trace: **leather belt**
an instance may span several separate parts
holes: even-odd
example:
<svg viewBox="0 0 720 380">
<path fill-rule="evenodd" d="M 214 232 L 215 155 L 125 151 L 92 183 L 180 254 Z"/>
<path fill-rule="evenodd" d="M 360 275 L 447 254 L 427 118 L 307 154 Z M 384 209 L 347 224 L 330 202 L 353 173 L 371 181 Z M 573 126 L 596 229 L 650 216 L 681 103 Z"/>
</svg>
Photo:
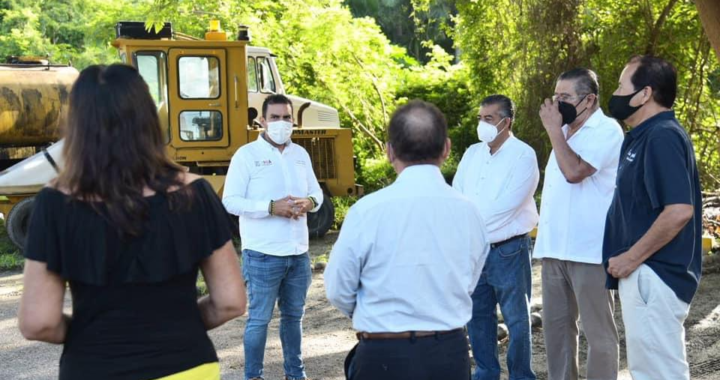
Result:
<svg viewBox="0 0 720 380">
<path fill-rule="evenodd" d="M 450 334 L 464 331 L 464 327 L 451 330 L 443 331 L 416 331 L 393 333 L 379 333 L 357 332 L 356 336 L 358 340 L 371 340 L 394 339 L 400 339 L 423 338 L 433 336 Z"/>
<path fill-rule="evenodd" d="M 500 246 L 518 239 L 528 237 L 528 233 L 524 233 L 526 234 L 517 235 L 508 239 L 499 242 L 493 243 L 491 243 L 491 249 L 494 249 Z"/>
</svg>

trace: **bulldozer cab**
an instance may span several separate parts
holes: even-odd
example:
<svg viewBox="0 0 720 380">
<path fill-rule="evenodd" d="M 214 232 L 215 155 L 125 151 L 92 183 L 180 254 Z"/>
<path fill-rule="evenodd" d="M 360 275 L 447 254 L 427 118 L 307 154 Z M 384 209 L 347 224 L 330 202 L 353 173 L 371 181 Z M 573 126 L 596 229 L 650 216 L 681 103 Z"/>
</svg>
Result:
<svg viewBox="0 0 720 380">
<path fill-rule="evenodd" d="M 246 71 L 246 41 L 221 41 L 154 39 L 124 38 L 124 29 L 120 25 L 117 32 L 120 36 L 113 44 L 119 51 L 124 62 L 135 66 L 146 81 L 158 109 L 162 127 L 165 131 L 168 152 L 173 159 L 190 167 L 219 167 L 226 166 L 237 149 L 247 142 L 248 117 Z"/>
<path fill-rule="evenodd" d="M 307 150 L 313 162 L 313 168 L 320 183 L 331 196 L 359 195 L 363 190 L 354 184 L 354 167 L 351 131 L 340 127 L 338 111 L 326 105 L 296 96 L 287 95 L 273 55 L 268 48 L 248 46 L 249 39 L 241 33 L 237 41 L 229 41 L 215 31 L 210 39 L 201 40 L 173 32 L 170 23 L 157 33 L 145 30 L 143 23 L 122 22 L 117 25 L 118 38 L 113 44 L 118 50 L 123 61 L 136 67 L 145 79 L 156 102 L 162 125 L 166 132 L 168 152 L 173 159 L 199 174 L 221 176 L 225 173 L 233 154 L 241 146 L 256 139 L 261 131 L 260 118 L 264 99 L 271 94 L 285 94 L 293 104 L 295 127 L 292 140 Z M 209 178 L 218 192 L 222 192 L 221 178 Z"/>
</svg>

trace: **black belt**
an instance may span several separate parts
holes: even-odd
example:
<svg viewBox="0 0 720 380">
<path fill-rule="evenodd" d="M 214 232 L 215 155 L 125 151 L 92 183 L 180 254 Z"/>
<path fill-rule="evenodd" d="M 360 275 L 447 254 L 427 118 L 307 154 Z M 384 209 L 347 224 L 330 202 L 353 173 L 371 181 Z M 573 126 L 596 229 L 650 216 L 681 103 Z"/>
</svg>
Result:
<svg viewBox="0 0 720 380">
<path fill-rule="evenodd" d="M 394 333 L 379 333 L 357 332 L 356 336 L 358 340 L 377 340 L 400 339 L 423 338 L 433 336 L 443 335 L 460 332 L 464 331 L 464 327 L 451 330 L 443 331 L 414 331 Z"/>
<path fill-rule="evenodd" d="M 500 246 L 518 239 L 524 238 L 528 237 L 528 233 L 524 233 L 526 234 L 517 235 L 508 239 L 499 242 L 493 243 L 492 242 L 490 246 L 492 250 Z"/>
</svg>

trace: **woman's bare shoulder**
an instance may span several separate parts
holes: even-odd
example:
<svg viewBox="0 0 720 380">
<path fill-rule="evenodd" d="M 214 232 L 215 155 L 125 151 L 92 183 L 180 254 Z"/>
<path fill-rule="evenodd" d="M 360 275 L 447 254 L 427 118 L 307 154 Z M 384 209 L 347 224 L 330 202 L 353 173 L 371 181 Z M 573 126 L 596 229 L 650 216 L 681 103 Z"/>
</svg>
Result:
<svg viewBox="0 0 720 380">
<path fill-rule="evenodd" d="M 200 175 L 188 172 L 184 172 L 179 175 L 179 176 L 184 185 L 188 185 L 202 178 L 202 176 Z"/>
<path fill-rule="evenodd" d="M 64 186 L 60 185 L 58 180 L 59 179 L 55 178 L 51 180 L 43 187 L 48 188 L 49 188 L 62 193 L 66 195 L 70 195 L 71 193 L 70 189 Z"/>
</svg>

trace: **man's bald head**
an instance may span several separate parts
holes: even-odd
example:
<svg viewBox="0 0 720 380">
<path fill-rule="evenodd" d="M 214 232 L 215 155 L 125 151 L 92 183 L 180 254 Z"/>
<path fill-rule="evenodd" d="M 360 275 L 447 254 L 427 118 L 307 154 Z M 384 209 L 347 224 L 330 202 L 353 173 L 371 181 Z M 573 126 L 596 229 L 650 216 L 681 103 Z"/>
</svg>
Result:
<svg viewBox="0 0 720 380">
<path fill-rule="evenodd" d="M 443 157 L 447 136 L 447 122 L 441 111 L 435 105 L 419 100 L 413 100 L 395 111 L 390 121 L 388 132 L 389 143 L 392 147 L 396 158 L 407 164 L 428 163 L 434 162 Z"/>
</svg>

